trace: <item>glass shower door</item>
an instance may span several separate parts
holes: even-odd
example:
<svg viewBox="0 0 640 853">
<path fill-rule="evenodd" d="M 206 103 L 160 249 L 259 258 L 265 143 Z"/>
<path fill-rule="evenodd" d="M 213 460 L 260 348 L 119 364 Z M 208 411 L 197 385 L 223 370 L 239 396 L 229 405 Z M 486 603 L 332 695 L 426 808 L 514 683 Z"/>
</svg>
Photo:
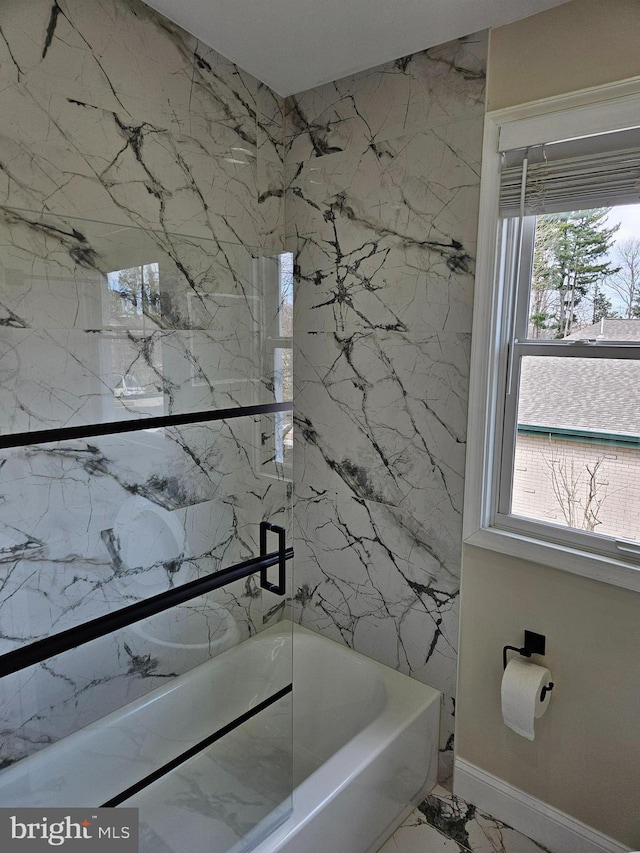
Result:
<svg viewBox="0 0 640 853">
<path fill-rule="evenodd" d="M 291 790 L 291 629 L 286 606 L 291 570 L 291 499 L 290 258 L 266 258 L 244 245 L 2 209 L 0 271 L 0 553 L 3 569 L 0 591 L 0 806 L 134 806 L 140 809 L 141 850 L 247 850 L 288 812 Z"/>
</svg>

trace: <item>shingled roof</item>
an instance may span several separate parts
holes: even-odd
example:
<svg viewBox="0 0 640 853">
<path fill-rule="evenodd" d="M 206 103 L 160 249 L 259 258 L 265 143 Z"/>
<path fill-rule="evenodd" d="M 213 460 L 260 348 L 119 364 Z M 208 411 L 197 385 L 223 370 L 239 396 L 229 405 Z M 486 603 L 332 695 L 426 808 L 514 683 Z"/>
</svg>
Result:
<svg viewBox="0 0 640 853">
<path fill-rule="evenodd" d="M 523 359 L 518 414 L 519 427 L 531 426 L 612 434 L 640 436 L 640 361 L 628 359 L 617 359 L 545 357 L 527 357 Z M 571 334 L 569 339 L 626 340 L 640 340 L 640 320 L 606 319 L 600 323 Z"/>
<path fill-rule="evenodd" d="M 640 341 L 640 319 L 628 319 L 604 318 L 595 324 L 568 335 L 566 339 L 570 340 L 591 339 L 615 341 Z"/>
</svg>

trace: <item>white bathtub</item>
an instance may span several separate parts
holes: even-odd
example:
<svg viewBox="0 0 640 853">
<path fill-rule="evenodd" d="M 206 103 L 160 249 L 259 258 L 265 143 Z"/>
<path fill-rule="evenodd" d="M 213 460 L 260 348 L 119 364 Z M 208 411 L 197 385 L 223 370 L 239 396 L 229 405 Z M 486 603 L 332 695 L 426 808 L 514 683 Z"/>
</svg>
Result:
<svg viewBox="0 0 640 853">
<path fill-rule="evenodd" d="M 369 853 L 377 850 L 410 811 L 435 786 L 437 775 L 437 751 L 441 693 L 303 628 L 295 627 L 294 651 L 294 771 L 293 814 L 253 849 L 253 853 Z"/>
<path fill-rule="evenodd" d="M 294 628 L 293 780 L 291 776 L 291 696 L 285 697 L 121 805 L 139 807 L 142 826 L 140 851 L 186 853 L 253 850 L 257 853 L 364 853 L 375 850 L 411 807 L 435 784 L 440 693 L 302 628 Z M 0 806 L 98 806 L 291 682 L 291 623 L 281 623 L 47 748 L 0 772 Z M 265 840 L 260 839 L 276 824 L 280 824 Z"/>
</svg>

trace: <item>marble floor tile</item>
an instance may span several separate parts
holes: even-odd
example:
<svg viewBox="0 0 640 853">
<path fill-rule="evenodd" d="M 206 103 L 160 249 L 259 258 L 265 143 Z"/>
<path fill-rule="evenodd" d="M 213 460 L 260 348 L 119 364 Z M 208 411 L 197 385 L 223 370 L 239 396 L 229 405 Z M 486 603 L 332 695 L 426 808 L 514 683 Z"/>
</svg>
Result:
<svg viewBox="0 0 640 853">
<path fill-rule="evenodd" d="M 432 826 L 425 822 L 424 816 L 416 809 L 379 851 L 379 853 L 458 853 L 462 848 L 452 839 L 445 836 Z"/>
<path fill-rule="evenodd" d="M 456 796 L 441 786 L 437 787 L 409 816 L 378 853 L 439 853 L 443 851 L 457 851 L 461 853 L 534 853 L 547 850 L 529 838 Z"/>
</svg>

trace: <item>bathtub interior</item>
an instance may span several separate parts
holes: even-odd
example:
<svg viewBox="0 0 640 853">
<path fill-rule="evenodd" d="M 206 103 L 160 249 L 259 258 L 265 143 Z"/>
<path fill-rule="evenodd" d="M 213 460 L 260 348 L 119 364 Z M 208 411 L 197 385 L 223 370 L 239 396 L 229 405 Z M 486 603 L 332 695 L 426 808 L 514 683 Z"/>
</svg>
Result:
<svg viewBox="0 0 640 853">
<path fill-rule="evenodd" d="M 140 853 L 166 853 L 186 850 L 213 853 L 253 849 L 279 825 L 288 826 L 297 801 L 319 793 L 326 799 L 341 787 L 341 780 L 387 747 L 402 729 L 412 724 L 425 702 L 424 687 L 337 644 L 283 621 L 191 670 L 0 773 L 0 802 L 7 806 L 42 805 L 99 805 L 202 740 L 291 683 L 292 636 L 295 691 L 274 703 L 121 804 L 140 808 Z M 417 773 L 422 774 L 427 758 L 417 759 Z"/>
<path fill-rule="evenodd" d="M 435 785 L 440 693 L 299 626 L 294 626 L 294 692 L 233 732 L 229 737 L 122 805 L 139 807 L 142 818 L 141 853 L 228 850 L 232 853 L 321 853 L 342 849 L 355 853 L 375 850 L 390 828 Z M 262 633 L 258 640 L 271 656 L 281 636 L 282 626 L 274 626 Z M 289 726 L 293 700 L 293 741 Z M 291 775 L 291 744 L 293 748 L 293 779 Z M 183 827 L 189 825 L 188 840 Z"/>
<path fill-rule="evenodd" d="M 293 812 L 291 733 L 292 698 L 288 695 L 144 790 L 122 803 L 124 807 L 138 807 L 140 818 L 140 853 L 185 853 L 219 853 L 251 849 L 266 837 Z"/>
<path fill-rule="evenodd" d="M 324 853 L 343 850 L 352 853 L 374 853 L 436 783 L 441 696 L 438 691 L 297 625 L 294 634 L 294 772 L 293 813 L 251 850 L 258 853 Z M 319 673 L 334 677 L 333 690 L 324 690 Z M 321 705 L 327 714 L 307 713 L 314 704 Z M 330 696 L 341 713 L 332 712 Z M 241 853 L 247 847 L 237 847 L 232 853 Z"/>
<path fill-rule="evenodd" d="M 343 746 L 375 719 L 384 707 L 387 698 L 385 686 L 377 675 L 376 664 L 330 641 L 318 642 L 318 636 L 299 626 L 294 627 L 294 686 L 293 753 L 294 785 L 298 786 Z"/>
<path fill-rule="evenodd" d="M 259 635 L 193 667 L 133 701 L 111 712 L 22 760 L 0 771 L 0 802 L 4 806 L 90 806 L 100 805 L 225 727 L 230 725 L 249 709 L 256 707 L 291 683 L 292 633 L 283 628 L 262 643 Z M 291 713 L 289 709 L 288 732 L 291 739 Z"/>
</svg>

